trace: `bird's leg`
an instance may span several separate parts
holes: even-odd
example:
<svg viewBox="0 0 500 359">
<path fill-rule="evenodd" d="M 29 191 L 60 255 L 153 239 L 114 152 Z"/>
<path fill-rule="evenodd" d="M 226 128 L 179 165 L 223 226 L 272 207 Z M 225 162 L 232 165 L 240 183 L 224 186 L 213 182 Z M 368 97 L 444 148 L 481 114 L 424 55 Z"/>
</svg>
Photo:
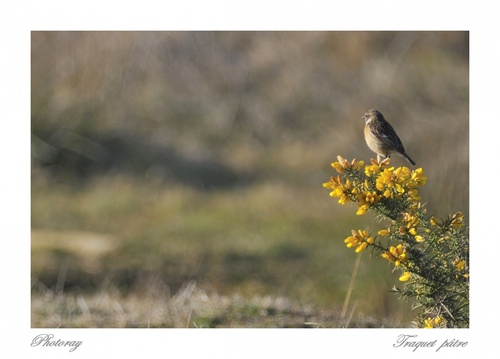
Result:
<svg viewBox="0 0 500 359">
<path fill-rule="evenodd" d="M 383 155 L 377 154 L 377 161 L 379 164 L 389 158 L 390 158 L 390 155 Z"/>
</svg>

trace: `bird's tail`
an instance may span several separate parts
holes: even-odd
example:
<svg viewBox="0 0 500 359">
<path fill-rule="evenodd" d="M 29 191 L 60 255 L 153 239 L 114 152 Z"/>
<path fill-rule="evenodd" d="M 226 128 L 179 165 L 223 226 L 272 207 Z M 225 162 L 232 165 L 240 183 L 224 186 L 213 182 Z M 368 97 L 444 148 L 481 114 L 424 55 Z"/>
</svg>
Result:
<svg viewBox="0 0 500 359">
<path fill-rule="evenodd" d="M 410 164 L 414 166 L 416 165 L 415 161 L 414 161 L 405 153 L 403 153 L 403 156 L 407 159 Z"/>
</svg>

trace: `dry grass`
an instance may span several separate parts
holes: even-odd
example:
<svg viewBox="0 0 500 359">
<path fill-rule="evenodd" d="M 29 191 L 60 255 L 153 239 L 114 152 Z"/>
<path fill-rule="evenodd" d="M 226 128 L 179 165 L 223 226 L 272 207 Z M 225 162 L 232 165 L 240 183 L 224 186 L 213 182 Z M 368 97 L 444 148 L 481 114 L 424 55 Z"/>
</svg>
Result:
<svg viewBox="0 0 500 359">
<path fill-rule="evenodd" d="M 132 294 L 121 296 L 116 288 L 103 288 L 94 294 L 55 294 L 51 291 L 40 287 L 41 283 L 35 283 L 38 293 L 32 300 L 32 326 L 54 328 L 82 327 L 101 328 L 152 328 L 156 327 L 169 328 L 283 328 L 292 327 L 296 328 L 345 327 L 396 327 L 402 324 L 358 315 L 354 318 L 342 318 L 337 312 L 321 310 L 310 305 L 301 305 L 291 302 L 288 298 L 264 296 L 243 297 L 239 295 L 223 296 L 197 288 L 196 283 L 192 281 L 183 286 L 174 296 L 169 296 L 168 288 L 162 283 L 158 282 L 140 295 Z"/>
</svg>

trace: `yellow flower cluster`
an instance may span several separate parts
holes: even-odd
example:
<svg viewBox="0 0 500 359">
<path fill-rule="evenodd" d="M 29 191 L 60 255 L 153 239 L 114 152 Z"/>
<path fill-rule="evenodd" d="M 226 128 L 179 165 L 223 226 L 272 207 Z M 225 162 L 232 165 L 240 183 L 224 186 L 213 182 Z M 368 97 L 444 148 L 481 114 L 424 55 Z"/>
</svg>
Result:
<svg viewBox="0 0 500 359">
<path fill-rule="evenodd" d="M 420 223 L 420 221 L 416 215 L 412 212 L 411 211 L 403 214 L 403 220 L 406 224 L 406 227 L 404 227 L 400 228 L 400 233 L 405 234 L 403 233 L 408 233 L 413 236 L 416 242 L 422 242 L 425 240 L 423 236 L 417 234 L 417 230 Z"/>
<path fill-rule="evenodd" d="M 345 173 L 345 170 L 354 169 L 354 170 L 358 170 L 364 165 L 364 161 L 359 161 L 359 162 L 355 159 L 353 159 L 350 164 L 346 159 L 339 155 L 337 157 L 338 161 L 331 164 L 337 171 L 338 173 L 343 174 Z"/>
<path fill-rule="evenodd" d="M 371 164 L 365 167 L 364 172 L 367 178 L 374 178 L 375 182 L 367 180 L 363 180 L 358 177 L 352 181 L 348 179 L 343 180 L 339 175 L 331 177 L 330 181 L 323 184 L 323 187 L 331 189 L 330 196 L 339 198 L 339 204 L 346 204 L 352 202 L 358 202 L 358 208 L 357 215 L 361 215 L 367 212 L 369 208 L 384 198 L 401 198 L 405 192 L 411 200 L 416 203 L 421 199 L 418 193 L 417 187 L 425 184 L 427 179 L 423 174 L 422 168 L 412 171 L 406 167 L 402 167 L 395 169 L 388 166 L 391 159 L 387 158 L 382 161 L 378 162 L 372 159 Z M 365 162 L 354 159 L 350 162 L 338 155 L 338 161 L 331 164 L 339 174 L 351 173 L 354 171 L 359 171 L 363 166 Z"/>
<path fill-rule="evenodd" d="M 465 264 L 466 264 L 465 260 L 460 260 L 458 257 L 454 262 L 453 264 L 457 270 L 458 271 L 460 272 L 464 270 L 465 268 Z"/>
<path fill-rule="evenodd" d="M 378 163 L 375 159 L 371 159 L 371 165 L 367 165 L 365 168 L 365 174 L 370 177 L 374 174 L 378 173 L 383 167 L 387 166 L 390 162 L 390 158 L 386 158 Z"/>
<path fill-rule="evenodd" d="M 379 201 L 382 197 L 382 196 L 373 191 L 374 192 L 367 191 L 363 191 L 357 195 L 358 205 L 358 210 L 356 213 L 357 215 L 361 215 L 367 212 L 370 206 Z"/>
<path fill-rule="evenodd" d="M 456 229 L 461 228 L 464 224 L 464 217 L 463 213 L 459 212 L 456 212 L 451 218 L 452 220 L 450 226 L 452 229 Z"/>
<path fill-rule="evenodd" d="M 366 249 L 369 244 L 373 244 L 374 242 L 374 238 L 373 238 L 369 235 L 367 231 L 363 230 L 358 230 L 357 232 L 353 230 L 352 231 L 352 236 L 347 237 L 344 241 L 344 242 L 348 248 L 356 247 L 355 252 L 358 253 Z"/>
<path fill-rule="evenodd" d="M 322 186 L 330 190 L 330 196 L 337 198 L 340 204 L 356 203 L 358 207 L 356 214 L 361 215 L 369 211 L 390 222 L 371 235 L 367 230 L 352 230 L 352 234 L 344 239 L 345 245 L 359 253 L 370 247 L 372 251 L 392 264 L 400 274 L 399 280 L 403 289 L 394 286 L 394 290 L 406 298 L 413 297 L 424 314 L 420 314 L 418 321 L 420 327 L 431 328 L 451 326 L 468 326 L 468 291 L 469 275 L 467 235 L 468 228 L 462 213 L 458 212 L 443 219 L 429 216 L 419 194 L 420 187 L 428 181 L 421 168 L 413 170 L 404 166 L 398 168 L 391 166 L 389 157 L 380 162 L 373 159 L 365 166 L 363 161 L 349 161 L 338 155 L 338 161 L 331 164 L 338 173 Z M 445 304 L 446 312 L 441 311 Z M 457 293 L 449 297 L 450 293 Z M 443 296 L 447 301 L 443 302 Z"/>
<path fill-rule="evenodd" d="M 404 282 L 408 281 L 411 277 L 412 276 L 411 272 L 405 271 L 399 278 L 400 281 Z"/>
<path fill-rule="evenodd" d="M 353 186 L 351 181 L 347 180 L 344 184 L 339 176 L 336 177 L 332 176 L 329 182 L 322 184 L 326 188 L 331 188 L 330 196 L 339 198 L 339 204 L 346 204 L 350 202 L 357 193 L 357 189 Z"/>
<path fill-rule="evenodd" d="M 355 200 L 359 192 L 359 186 L 357 182 L 346 179 L 345 184 L 342 180 L 338 174 L 337 177 L 332 176 L 329 182 L 324 183 L 323 187 L 331 189 L 330 196 L 339 198 L 339 204 L 346 204 L 350 202 Z M 338 162 L 331 163 L 332 167 L 336 169 L 339 174 L 344 174 L 346 170 L 359 170 L 364 164 L 363 160 L 358 162 L 354 158 L 350 163 L 342 157 L 338 155 Z"/>
<path fill-rule="evenodd" d="M 423 174 L 422 167 L 413 171 L 406 167 L 400 167 L 395 170 L 393 166 L 382 170 L 376 179 L 376 189 L 381 192 L 385 198 L 401 198 L 406 191 L 413 202 L 418 202 L 421 198 L 418 194 L 417 187 L 426 183 L 427 178 Z M 373 169 L 367 166 L 364 173 L 368 176 L 374 174 Z"/>
<path fill-rule="evenodd" d="M 457 273 L 456 278 L 458 278 L 461 276 L 463 276 L 465 278 L 469 278 L 469 273 L 466 272 L 466 264 L 465 260 L 458 258 L 456 258 L 453 263 L 453 265 L 457 271 L 458 272 L 461 274 L 459 276 Z"/>
<path fill-rule="evenodd" d="M 455 214 L 449 215 L 447 219 L 438 221 L 434 216 L 429 219 L 429 223 L 434 227 L 438 227 L 445 230 L 444 231 L 443 235 L 439 238 L 438 243 L 442 243 L 451 240 L 452 236 L 451 230 L 457 230 L 463 227 L 465 224 L 464 216 L 462 212 L 456 212 Z"/>
<path fill-rule="evenodd" d="M 439 223 L 437 219 L 435 217 L 431 217 L 429 220 L 430 224 L 435 227 L 444 226 L 448 229 L 458 229 L 464 226 L 464 216 L 462 212 L 456 212 L 456 213 L 448 217 L 449 218 L 445 221 L 441 221 L 441 223 Z"/>
<path fill-rule="evenodd" d="M 391 233 L 391 229 L 389 226 L 387 229 L 383 229 L 379 230 L 377 234 L 380 236 L 387 236 Z"/>
<path fill-rule="evenodd" d="M 426 319 L 424 321 L 425 328 L 435 328 L 441 326 L 444 322 L 444 318 L 440 315 L 438 316 L 433 318 L 429 317 Z"/>
<path fill-rule="evenodd" d="M 406 249 L 401 245 L 403 244 L 398 244 L 396 247 L 392 246 L 389 249 L 389 251 L 383 252 L 381 256 L 391 262 L 394 262 L 395 266 L 399 267 L 402 262 L 406 262 L 408 258 L 407 255 Z"/>
</svg>

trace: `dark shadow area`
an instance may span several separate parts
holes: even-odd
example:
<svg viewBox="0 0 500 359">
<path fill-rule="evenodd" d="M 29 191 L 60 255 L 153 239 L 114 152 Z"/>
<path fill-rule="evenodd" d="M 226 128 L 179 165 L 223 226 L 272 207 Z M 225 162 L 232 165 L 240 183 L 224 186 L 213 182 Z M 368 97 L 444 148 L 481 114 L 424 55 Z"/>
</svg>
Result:
<svg viewBox="0 0 500 359">
<path fill-rule="evenodd" d="M 83 185 L 95 175 L 103 175 L 117 173 L 131 174 L 140 177 L 146 175 L 165 182 L 177 182 L 205 190 L 226 189 L 249 184 L 255 179 L 251 174 L 239 172 L 220 161 L 209 156 L 184 154 L 177 149 L 167 145 L 160 145 L 147 143 L 136 137 L 127 134 L 101 133 L 92 137 L 64 130 L 59 130 L 47 136 L 32 134 L 32 165 L 47 173 L 51 181 L 75 185 Z"/>
</svg>

